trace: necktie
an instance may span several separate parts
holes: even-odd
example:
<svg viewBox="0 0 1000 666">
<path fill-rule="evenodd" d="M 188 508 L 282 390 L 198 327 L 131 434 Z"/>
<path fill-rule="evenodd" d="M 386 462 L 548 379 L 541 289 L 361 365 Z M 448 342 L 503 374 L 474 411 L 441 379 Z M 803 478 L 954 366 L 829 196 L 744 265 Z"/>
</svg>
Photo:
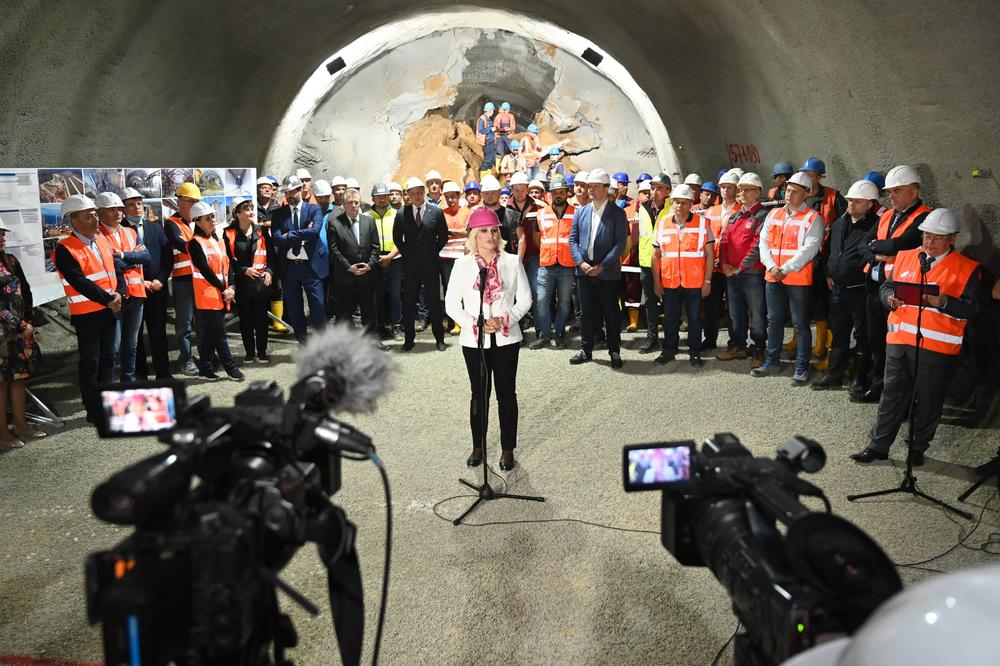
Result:
<svg viewBox="0 0 1000 666">
<path fill-rule="evenodd" d="M 415 221 L 416 225 L 419 229 L 422 223 L 420 211 L 420 207 L 416 207 L 415 217 Z"/>
<path fill-rule="evenodd" d="M 295 230 L 299 230 L 299 221 L 298 208 L 294 206 L 292 210 L 293 214 L 293 227 Z M 301 250 L 303 244 L 299 241 L 292 246 L 293 253 L 297 255 Z"/>
</svg>

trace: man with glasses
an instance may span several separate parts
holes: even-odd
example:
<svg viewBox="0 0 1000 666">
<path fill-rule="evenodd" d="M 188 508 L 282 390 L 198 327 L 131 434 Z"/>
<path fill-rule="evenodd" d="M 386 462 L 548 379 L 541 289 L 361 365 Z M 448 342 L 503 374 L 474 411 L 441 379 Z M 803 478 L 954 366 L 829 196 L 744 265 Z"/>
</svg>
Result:
<svg viewBox="0 0 1000 666">
<path fill-rule="evenodd" d="M 199 375 L 199 369 L 192 356 L 192 324 L 194 312 L 194 295 L 192 279 L 193 269 L 191 258 L 188 252 L 188 244 L 194 235 L 190 214 L 191 207 L 202 198 L 201 191 L 194 183 L 184 182 L 175 189 L 177 213 L 167 219 L 164 226 L 173 256 L 173 266 L 171 274 L 175 316 L 175 333 L 179 349 L 178 363 L 183 374 L 191 377 Z"/>
</svg>

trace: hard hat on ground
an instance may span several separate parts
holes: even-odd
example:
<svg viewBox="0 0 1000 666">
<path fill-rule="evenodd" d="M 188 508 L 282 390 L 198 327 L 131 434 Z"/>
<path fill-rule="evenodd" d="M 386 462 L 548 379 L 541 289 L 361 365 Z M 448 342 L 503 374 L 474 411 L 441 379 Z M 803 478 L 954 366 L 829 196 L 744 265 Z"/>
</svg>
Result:
<svg viewBox="0 0 1000 666">
<path fill-rule="evenodd" d="M 318 179 L 313 183 L 312 190 L 313 195 L 317 197 L 332 196 L 333 192 L 331 184 L 327 181 L 323 179 Z"/>
<path fill-rule="evenodd" d="M 110 192 L 103 192 L 98 194 L 95 200 L 95 205 L 98 209 L 119 208 L 123 208 L 124 204 L 117 194 Z"/>
<path fill-rule="evenodd" d="M 679 199 L 684 200 L 694 201 L 695 194 L 690 185 L 682 184 L 672 190 L 671 199 L 675 201 Z"/>
<path fill-rule="evenodd" d="M 298 168 L 295 174 L 301 181 L 308 180 L 312 180 L 311 174 L 309 170 L 305 168 Z"/>
<path fill-rule="evenodd" d="M 799 171 L 814 171 L 820 174 L 825 174 L 826 172 L 824 161 L 815 156 L 809 156 L 804 162 Z"/>
<path fill-rule="evenodd" d="M 794 174 L 791 177 L 788 181 L 788 183 L 800 186 L 807 190 L 811 190 L 813 186 L 813 180 L 811 176 L 803 171 L 799 171 Z"/>
<path fill-rule="evenodd" d="M 608 173 L 603 169 L 594 169 L 589 172 L 587 182 L 589 184 L 596 184 L 611 185 L 611 179 Z"/>
<path fill-rule="evenodd" d="M 878 187 L 872 182 L 866 179 L 862 179 L 852 184 L 845 196 L 848 199 L 854 199 L 873 200 L 878 198 L 879 192 Z"/>
<path fill-rule="evenodd" d="M 549 188 L 548 188 L 550 192 L 561 189 L 568 189 L 569 185 L 565 177 L 559 174 L 555 174 L 549 184 Z"/>
<path fill-rule="evenodd" d="M 175 196 L 180 197 L 185 197 L 199 200 L 202 198 L 202 194 L 198 186 L 191 182 L 183 182 L 175 189 Z"/>
<path fill-rule="evenodd" d="M 906 185 L 920 185 L 921 181 L 917 172 L 913 167 L 906 165 L 898 165 L 889 170 L 885 179 L 885 189 L 890 189 Z"/>
<path fill-rule="evenodd" d="M 943 208 L 939 208 L 931 211 L 917 229 L 921 231 L 942 235 L 947 235 L 959 232 L 959 221 L 956 215 L 948 209 Z"/>
<path fill-rule="evenodd" d="M 700 187 L 702 184 L 702 178 L 696 173 L 688 174 L 684 180 L 684 184 L 696 186 Z"/>
<path fill-rule="evenodd" d="M 83 195 L 71 195 L 62 202 L 60 208 L 60 215 L 63 219 L 74 213 L 86 210 L 96 209 L 96 205 L 94 201 Z"/>
<path fill-rule="evenodd" d="M 134 198 L 142 198 L 141 193 L 137 190 L 131 187 L 127 187 L 122 190 L 120 197 L 123 201 L 127 201 Z"/>
<path fill-rule="evenodd" d="M 864 178 L 864 179 L 869 181 L 873 183 L 877 186 L 880 191 L 885 189 L 885 180 L 881 173 L 873 170 L 868 173 Z"/>
<path fill-rule="evenodd" d="M 390 192 L 390 186 L 382 182 L 376 182 L 372 187 L 371 196 L 388 195 Z"/>
<path fill-rule="evenodd" d="M 457 193 L 461 195 L 462 191 L 459 185 L 453 181 L 448 180 L 444 184 L 442 190 L 443 193 Z"/>
<path fill-rule="evenodd" d="M 496 177 L 491 174 L 487 174 L 482 180 L 481 187 L 481 192 L 487 192 L 500 191 L 502 187 Z"/>
<path fill-rule="evenodd" d="M 717 194 L 720 192 L 718 185 L 712 181 L 708 181 L 701 186 L 702 191 L 708 191 Z"/>
<path fill-rule="evenodd" d="M 215 210 L 211 205 L 203 201 L 199 201 L 192 205 L 189 214 L 192 221 L 196 220 L 201 217 L 211 214 L 214 214 Z"/>
<path fill-rule="evenodd" d="M 303 185 L 300 179 L 294 175 L 290 175 L 285 177 L 279 190 L 283 192 L 288 192 L 301 189 Z"/>
<path fill-rule="evenodd" d="M 408 190 L 415 188 L 424 188 L 425 186 L 424 181 L 414 176 L 410 176 L 407 180 L 405 184 L 405 189 Z"/>
<path fill-rule="evenodd" d="M 515 172 L 507 183 L 511 186 L 518 185 L 529 185 L 529 180 L 526 174 L 522 172 Z"/>
<path fill-rule="evenodd" d="M 739 177 L 738 186 L 740 189 L 749 188 L 754 188 L 763 189 L 763 184 L 759 175 L 753 172 L 748 172 Z"/>
</svg>

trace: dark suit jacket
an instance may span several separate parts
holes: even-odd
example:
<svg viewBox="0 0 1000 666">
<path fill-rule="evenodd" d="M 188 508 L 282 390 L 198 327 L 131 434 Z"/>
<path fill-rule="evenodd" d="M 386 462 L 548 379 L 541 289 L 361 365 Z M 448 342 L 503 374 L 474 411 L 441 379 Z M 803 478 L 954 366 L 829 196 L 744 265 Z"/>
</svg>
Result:
<svg viewBox="0 0 1000 666">
<path fill-rule="evenodd" d="M 611 281 L 620 279 L 621 271 L 620 256 L 624 250 L 629 231 L 626 213 L 609 198 L 602 215 L 595 240 L 593 261 L 588 258 L 588 253 L 593 205 L 589 203 L 575 211 L 572 223 L 569 243 L 572 256 L 577 267 L 576 272 L 577 277 L 585 275 L 579 266 L 585 262 L 591 265 L 601 264 L 604 269 L 598 279 Z"/>
<path fill-rule="evenodd" d="M 345 212 L 337 217 L 328 216 L 328 238 L 330 246 L 331 264 L 331 275 L 335 283 L 347 283 L 374 280 L 380 254 L 380 240 L 373 218 L 365 213 L 359 213 L 359 231 L 360 243 L 356 240 L 347 214 Z M 365 263 L 373 270 L 361 277 L 348 272 L 351 265 Z"/>
<path fill-rule="evenodd" d="M 140 237 L 140 242 L 145 246 L 150 257 L 150 265 L 144 268 L 144 277 L 147 281 L 158 280 L 166 287 L 173 265 L 173 252 L 165 230 L 161 224 L 144 218 L 141 223 L 141 228 L 137 230 Z M 137 228 L 127 221 L 123 225 L 136 229 Z"/>
<path fill-rule="evenodd" d="M 292 226 L 291 209 L 287 204 L 273 211 L 271 219 L 271 233 L 276 251 L 279 273 L 283 275 L 285 271 L 287 250 L 291 248 L 296 242 L 301 241 L 310 259 L 310 264 L 320 279 L 329 276 L 329 251 L 326 243 L 323 220 L 324 215 L 320 205 L 304 202 L 300 212 L 299 229 L 295 230 Z"/>
<path fill-rule="evenodd" d="M 412 206 L 406 206 L 397 214 L 393 232 L 394 242 L 401 253 L 404 271 L 409 270 L 414 271 L 438 266 L 440 252 L 447 242 L 449 235 L 447 224 L 441 209 L 431 204 L 425 204 L 421 211 L 421 224 L 418 228 L 414 219 Z"/>
</svg>

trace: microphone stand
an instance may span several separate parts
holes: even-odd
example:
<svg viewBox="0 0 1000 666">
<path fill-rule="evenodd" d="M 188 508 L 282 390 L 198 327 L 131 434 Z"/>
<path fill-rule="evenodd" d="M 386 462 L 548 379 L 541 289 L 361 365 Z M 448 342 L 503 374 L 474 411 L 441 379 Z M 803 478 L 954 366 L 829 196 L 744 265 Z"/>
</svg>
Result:
<svg viewBox="0 0 1000 666">
<path fill-rule="evenodd" d="M 923 337 L 921 325 L 924 308 L 924 294 L 926 283 L 926 274 L 929 269 L 929 262 L 925 264 L 926 259 L 920 259 L 920 268 L 919 299 L 917 304 L 916 343 L 913 373 L 914 385 L 911 397 L 908 419 L 907 453 L 905 474 L 900 485 L 893 488 L 850 495 L 846 495 L 849 501 L 865 498 L 887 495 L 897 493 L 905 493 L 921 498 L 970 520 L 974 516 L 925 493 L 917 487 L 912 462 L 915 440 L 915 418 L 917 406 L 917 380 Z M 927 256 L 922 251 L 921 255 Z"/>
<path fill-rule="evenodd" d="M 544 497 L 500 493 L 493 490 L 488 481 L 489 474 L 486 441 L 486 434 L 488 425 L 489 381 L 484 348 L 485 325 L 484 310 L 484 296 L 486 283 L 487 269 L 482 267 L 479 272 L 480 290 L 480 302 L 478 320 L 478 334 L 477 339 L 479 359 L 479 376 L 481 401 L 479 405 L 481 424 L 483 459 L 482 457 L 483 479 L 481 486 L 460 478 L 460 483 L 476 491 L 478 496 L 474 503 L 452 523 L 457 526 L 483 502 L 502 498 L 541 502 L 545 501 Z"/>
</svg>

